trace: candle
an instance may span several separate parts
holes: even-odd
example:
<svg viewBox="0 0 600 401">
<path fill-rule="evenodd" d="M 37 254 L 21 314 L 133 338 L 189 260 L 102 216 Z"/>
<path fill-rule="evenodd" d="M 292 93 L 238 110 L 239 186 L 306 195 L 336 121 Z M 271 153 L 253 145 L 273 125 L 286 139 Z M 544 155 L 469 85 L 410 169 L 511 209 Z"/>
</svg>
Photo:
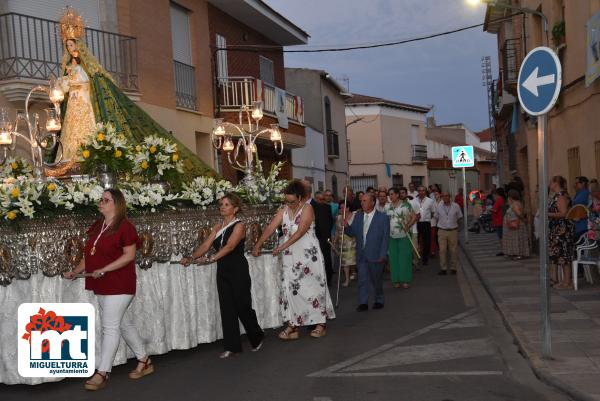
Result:
<svg viewBox="0 0 600 401">
<path fill-rule="evenodd" d="M 234 145 L 230 138 L 226 139 L 223 145 L 223 147 L 222 149 L 227 152 L 231 151 L 234 149 Z"/>
<path fill-rule="evenodd" d="M 263 114 L 262 110 L 258 109 L 254 109 L 252 112 L 252 118 L 256 120 L 259 120 L 263 118 Z"/>
<path fill-rule="evenodd" d="M 64 99 L 64 93 L 61 89 L 57 88 L 53 88 L 50 92 L 49 96 L 50 100 L 54 103 L 59 103 L 63 101 Z"/>
<path fill-rule="evenodd" d="M 270 140 L 273 141 L 280 141 L 282 137 L 277 124 L 271 124 L 270 135 Z"/>
<path fill-rule="evenodd" d="M 12 143 L 12 137 L 9 131 L 1 131 L 0 134 L 0 145 L 11 145 Z"/>
<path fill-rule="evenodd" d="M 252 106 L 252 110 L 251 114 L 252 118 L 258 121 L 259 120 L 263 118 L 263 105 L 262 101 L 254 101 Z"/>
<path fill-rule="evenodd" d="M 50 132 L 52 132 L 59 131 L 61 128 L 61 122 L 56 119 L 48 119 L 46 122 L 46 130 Z"/>
</svg>

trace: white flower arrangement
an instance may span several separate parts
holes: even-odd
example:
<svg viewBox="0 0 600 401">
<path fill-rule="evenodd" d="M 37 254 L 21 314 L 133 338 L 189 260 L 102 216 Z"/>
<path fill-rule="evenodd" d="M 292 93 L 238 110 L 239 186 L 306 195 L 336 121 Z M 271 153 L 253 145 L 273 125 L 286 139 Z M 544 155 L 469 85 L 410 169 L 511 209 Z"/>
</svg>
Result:
<svg viewBox="0 0 600 401">
<path fill-rule="evenodd" d="M 254 183 L 250 185 L 241 184 L 235 187 L 235 191 L 243 200 L 251 204 L 268 204 L 281 202 L 283 198 L 282 192 L 288 182 L 277 178 L 285 162 L 277 162 L 272 165 L 269 173 L 265 178 L 262 168 L 262 163 L 258 161 L 257 167 L 254 173 Z"/>
<path fill-rule="evenodd" d="M 142 175 L 151 178 L 157 176 L 173 175 L 179 173 L 183 173 L 183 164 L 180 158 L 176 144 L 164 138 L 154 135 L 145 137 L 143 142 L 135 147 L 135 152 L 128 157 L 133 162 L 133 173 Z"/>
<path fill-rule="evenodd" d="M 92 206 L 97 204 L 101 198 L 104 191 L 103 187 L 99 185 L 96 179 L 92 178 L 85 178 L 72 181 L 64 184 L 56 181 L 49 181 L 46 185 L 48 192 L 48 197 L 49 201 L 55 208 L 59 208 L 63 207 L 67 210 L 72 210 L 76 207 L 84 206 Z"/>
<path fill-rule="evenodd" d="M 273 165 L 268 175 L 264 176 L 260 166 L 256 170 L 253 184 L 249 186 L 243 183 L 235 187 L 228 181 L 207 177 L 197 177 L 191 182 L 183 184 L 181 192 L 168 194 L 162 184 L 136 182 L 122 183 L 120 187 L 130 210 L 155 212 L 167 208 L 175 208 L 173 201 L 181 199 L 190 202 L 203 209 L 214 204 L 228 192 L 235 192 L 248 204 L 269 204 L 281 202 L 283 196 L 282 191 L 288 181 L 277 179 L 283 165 L 281 161 Z M 40 183 L 36 182 L 29 176 L 21 176 L 0 182 L 0 219 L 10 221 L 23 217 L 29 218 L 71 211 L 94 212 L 103 193 L 104 189 L 95 178 L 86 178 L 65 182 L 53 179 Z M 167 153 L 177 150 L 167 144 L 165 148 Z M 153 142 L 149 140 L 148 145 L 153 146 Z"/>
<path fill-rule="evenodd" d="M 81 158 L 80 159 L 82 171 L 87 172 L 92 172 L 97 165 L 103 164 L 110 168 L 112 171 L 119 172 L 130 170 L 130 162 L 128 157 L 130 152 L 130 146 L 124 134 L 117 132 L 112 124 L 97 123 L 94 132 L 89 135 L 84 144 L 82 144 L 80 151 Z"/>
<path fill-rule="evenodd" d="M 211 177 L 200 176 L 202 177 L 197 177 L 190 183 L 183 183 L 183 190 L 181 193 L 181 199 L 186 200 L 190 200 L 193 204 L 201 207 L 204 209 L 209 205 L 214 204 L 228 192 L 233 191 L 233 186 L 229 181 L 223 180 L 218 181 Z"/>
<path fill-rule="evenodd" d="M 179 199 L 181 195 L 177 194 L 167 194 L 161 185 L 152 183 L 148 184 L 136 182 L 134 183 L 130 183 L 121 188 L 127 204 L 130 209 L 148 209 L 152 212 L 156 212 L 158 206 L 174 207 L 168 204 L 168 202 Z"/>
<path fill-rule="evenodd" d="M 14 220 L 20 215 L 30 218 L 34 217 L 36 210 L 35 205 L 41 206 L 40 197 L 44 194 L 45 184 L 41 183 L 34 183 L 32 180 L 22 177 L 10 183 L 0 185 L 0 216 L 6 220 Z"/>
<path fill-rule="evenodd" d="M 15 179 L 21 177 L 32 178 L 32 167 L 30 163 L 25 159 L 21 157 L 8 157 L 4 164 L 0 166 L 0 182 L 2 181 Z"/>
</svg>

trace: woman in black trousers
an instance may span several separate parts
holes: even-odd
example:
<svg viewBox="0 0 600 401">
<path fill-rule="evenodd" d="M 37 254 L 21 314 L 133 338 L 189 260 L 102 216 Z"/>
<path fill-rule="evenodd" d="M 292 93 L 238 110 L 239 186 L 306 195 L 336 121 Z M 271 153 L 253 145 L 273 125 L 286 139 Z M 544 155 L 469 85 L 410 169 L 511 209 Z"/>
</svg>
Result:
<svg viewBox="0 0 600 401">
<path fill-rule="evenodd" d="M 258 323 L 256 314 L 252 307 L 251 290 L 251 282 L 248 262 L 244 254 L 244 246 L 246 229 L 244 224 L 236 216 L 241 207 L 241 200 L 236 194 L 227 194 L 219 200 L 220 212 L 223 218 L 223 222 L 215 226 L 206 240 L 192 253 L 192 257 L 182 259 L 180 263 L 186 266 L 195 260 L 201 264 L 217 262 L 217 286 L 219 298 L 224 342 L 224 352 L 220 354 L 219 358 L 227 358 L 242 351 L 238 318 L 243 324 L 252 347 L 252 352 L 261 349 L 264 333 Z M 210 257 L 204 256 L 212 246 L 217 251 Z"/>
</svg>

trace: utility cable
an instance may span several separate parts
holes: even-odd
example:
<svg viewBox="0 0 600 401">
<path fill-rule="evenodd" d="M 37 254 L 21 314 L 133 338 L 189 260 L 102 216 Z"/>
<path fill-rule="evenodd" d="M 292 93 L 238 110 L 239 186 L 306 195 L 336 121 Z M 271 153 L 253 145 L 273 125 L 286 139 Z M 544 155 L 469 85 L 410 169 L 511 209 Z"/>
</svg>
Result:
<svg viewBox="0 0 600 401">
<path fill-rule="evenodd" d="M 276 51 L 280 51 L 284 53 L 310 53 L 339 52 L 369 49 L 394 46 L 422 41 L 430 39 L 449 35 L 484 26 L 486 23 L 480 23 L 451 30 L 417 37 L 408 39 L 389 41 L 366 45 L 339 47 L 335 47 L 320 49 L 289 49 L 291 50 L 282 49 L 282 46 L 270 45 L 231 45 L 224 48 L 214 47 L 215 51 L 238 51 L 253 52 Z M 488 23 L 500 22 L 511 19 L 514 16 L 523 14 L 521 11 L 504 17 L 489 21 Z"/>
</svg>

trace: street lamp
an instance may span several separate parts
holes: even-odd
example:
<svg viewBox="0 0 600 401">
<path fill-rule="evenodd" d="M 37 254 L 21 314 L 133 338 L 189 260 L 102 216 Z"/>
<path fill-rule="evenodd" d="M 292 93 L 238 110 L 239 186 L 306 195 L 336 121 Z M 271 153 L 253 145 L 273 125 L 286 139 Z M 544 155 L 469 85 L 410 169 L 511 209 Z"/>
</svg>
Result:
<svg viewBox="0 0 600 401">
<path fill-rule="evenodd" d="M 215 119 L 215 127 L 212 132 L 211 137 L 213 145 L 216 149 L 220 149 L 227 153 L 228 160 L 232 167 L 245 172 L 244 182 L 248 185 L 255 183 L 253 174 L 255 153 L 257 155 L 257 148 L 255 142 L 258 137 L 263 134 L 269 134 L 269 139 L 273 144 L 276 154 L 281 155 L 283 152 L 283 147 L 282 136 L 278 124 L 271 124 L 269 128 L 260 129 L 260 122 L 264 115 L 262 101 L 254 101 L 251 108 L 246 105 L 242 106 L 239 112 L 239 124 L 227 122 L 222 119 Z M 245 156 L 244 160 L 240 161 L 239 158 L 240 151 L 244 152 Z M 247 120 L 247 127 L 243 123 L 243 117 L 245 116 Z M 238 137 L 237 142 L 234 144 L 234 137 Z M 232 134 L 228 132 L 228 127 L 234 133 Z"/>
<path fill-rule="evenodd" d="M 53 78 L 50 82 L 48 87 L 38 86 L 31 89 L 25 100 L 25 113 L 17 113 L 14 122 L 10 120 L 7 108 L 0 109 L 0 165 L 4 164 L 8 158 L 8 155 L 16 149 L 16 144 L 18 137 L 30 145 L 34 176 L 37 182 L 43 180 L 44 172 L 44 166 L 52 167 L 57 165 L 62 159 L 62 145 L 57 135 L 61 128 L 60 113 L 60 104 L 64 99 L 64 93 L 59 82 Z M 29 112 L 29 105 L 31 97 L 34 92 L 41 92 L 47 94 L 54 107 L 44 109 L 46 116 L 46 122 L 43 130 L 39 123 L 39 116 L 36 112 L 31 119 Z M 45 163 L 43 156 L 43 150 L 54 150 L 56 147 L 58 151 L 56 163 Z M 28 135 L 18 132 L 19 122 L 25 122 L 28 130 Z"/>
</svg>

